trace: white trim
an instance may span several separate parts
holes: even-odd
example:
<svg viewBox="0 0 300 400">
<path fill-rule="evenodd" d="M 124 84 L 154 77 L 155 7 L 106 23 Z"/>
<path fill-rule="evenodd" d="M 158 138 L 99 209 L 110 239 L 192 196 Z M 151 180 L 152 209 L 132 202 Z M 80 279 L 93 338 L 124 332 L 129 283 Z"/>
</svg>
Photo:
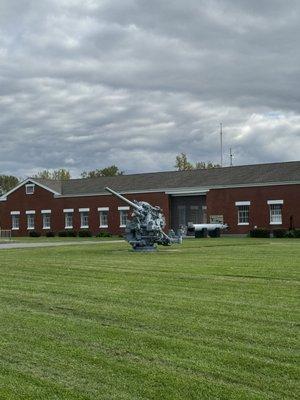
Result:
<svg viewBox="0 0 300 400">
<path fill-rule="evenodd" d="M 51 210 L 41 210 L 41 214 L 51 214 Z"/>
<path fill-rule="evenodd" d="M 119 225 L 120 228 L 126 228 L 126 225 Z"/>
<path fill-rule="evenodd" d="M 100 225 L 99 228 L 108 228 L 108 225 Z"/>
<path fill-rule="evenodd" d="M 73 229 L 73 225 L 71 226 L 65 226 L 65 229 Z"/>
<path fill-rule="evenodd" d="M 283 204 L 285 202 L 282 200 L 268 200 L 267 203 L 269 205 L 279 204 Z"/>
<path fill-rule="evenodd" d="M 239 201 L 235 202 L 235 205 L 238 206 L 250 206 L 251 204 L 251 202 L 249 201 Z"/>
<path fill-rule="evenodd" d="M 26 179 L 19 183 L 19 184 L 9 191 L 2 196 L 0 197 L 0 201 L 6 201 L 8 196 L 15 191 L 21 187 L 29 182 L 41 187 L 46 190 L 49 191 L 55 195 L 59 196 L 60 194 L 60 193 L 54 190 L 53 190 L 46 186 L 38 182 L 31 178 L 26 178 Z"/>
<path fill-rule="evenodd" d="M 249 221 L 248 223 L 238 223 L 239 226 L 245 226 L 249 225 Z"/>
<path fill-rule="evenodd" d="M 98 211 L 109 211 L 109 207 L 98 207 Z"/>
<path fill-rule="evenodd" d="M 166 190 L 165 193 L 174 197 L 191 196 L 205 195 L 208 193 L 209 189 L 205 190 L 197 190 L 199 189 L 194 190 L 188 189 L 189 190 L 182 189 L 175 190 L 175 189 L 173 190 Z"/>
<path fill-rule="evenodd" d="M 32 227 L 27 227 L 27 230 L 34 230 L 36 228 Z"/>
<path fill-rule="evenodd" d="M 83 225 L 85 226 L 81 225 L 80 228 L 84 229 L 88 229 L 90 227 L 87 225 Z"/>
<path fill-rule="evenodd" d="M 273 225 L 282 225 L 282 222 L 271 222 L 268 224 Z"/>
<path fill-rule="evenodd" d="M 19 230 L 19 228 L 16 228 L 12 227 L 11 230 Z"/>
<path fill-rule="evenodd" d="M 12 211 L 11 210 L 10 215 L 20 215 L 20 211 Z"/>
<path fill-rule="evenodd" d="M 130 207 L 128 206 L 119 206 L 118 209 L 120 211 L 126 211 L 130 210 Z"/>
<path fill-rule="evenodd" d="M 74 211 L 73 207 L 71 210 L 71 208 L 69 209 L 63 209 L 63 212 L 66 213 L 73 213 Z"/>
<path fill-rule="evenodd" d="M 36 213 L 35 210 L 27 210 L 26 213 L 26 215 L 31 214 L 35 214 Z"/>
<path fill-rule="evenodd" d="M 89 212 L 90 210 L 90 208 L 79 208 L 79 212 Z"/>
</svg>

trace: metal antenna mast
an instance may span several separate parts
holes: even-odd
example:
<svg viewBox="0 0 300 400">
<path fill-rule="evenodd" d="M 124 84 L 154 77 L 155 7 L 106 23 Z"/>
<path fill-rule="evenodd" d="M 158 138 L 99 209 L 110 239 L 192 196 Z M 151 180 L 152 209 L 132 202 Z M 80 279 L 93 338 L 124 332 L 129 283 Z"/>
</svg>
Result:
<svg viewBox="0 0 300 400">
<path fill-rule="evenodd" d="M 233 166 L 233 157 L 232 148 L 230 148 L 230 166 Z"/>
<path fill-rule="evenodd" d="M 222 123 L 220 123 L 220 163 L 222 168 L 223 166 L 223 139 L 222 135 L 223 137 L 222 127 Z"/>
</svg>

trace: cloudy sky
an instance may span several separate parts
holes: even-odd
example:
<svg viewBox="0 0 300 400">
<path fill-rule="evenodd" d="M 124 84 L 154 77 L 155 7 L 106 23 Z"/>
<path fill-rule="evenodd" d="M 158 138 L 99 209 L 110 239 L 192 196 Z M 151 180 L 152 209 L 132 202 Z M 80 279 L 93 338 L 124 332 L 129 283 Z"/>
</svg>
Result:
<svg viewBox="0 0 300 400">
<path fill-rule="evenodd" d="M 24 177 L 42 169 L 69 168 L 75 178 L 82 171 L 116 164 L 127 173 L 174 169 L 175 154 L 186 152 L 191 161 L 219 161 L 219 122 L 224 125 L 224 165 L 229 163 L 229 146 L 234 150 L 234 164 L 296 160 L 300 158 L 300 0 L 53 0 L 0 0 L 0 172 Z"/>
</svg>

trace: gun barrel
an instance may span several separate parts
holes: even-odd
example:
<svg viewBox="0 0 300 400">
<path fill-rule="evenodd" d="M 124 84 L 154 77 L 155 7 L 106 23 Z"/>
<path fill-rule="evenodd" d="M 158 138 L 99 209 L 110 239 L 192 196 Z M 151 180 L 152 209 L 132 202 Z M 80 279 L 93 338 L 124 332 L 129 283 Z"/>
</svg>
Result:
<svg viewBox="0 0 300 400">
<path fill-rule="evenodd" d="M 124 197 L 120 194 L 116 192 L 112 189 L 108 187 L 105 187 L 105 190 L 109 192 L 117 197 L 128 204 L 134 208 L 139 210 L 140 208 L 139 206 L 131 201 Z"/>
</svg>

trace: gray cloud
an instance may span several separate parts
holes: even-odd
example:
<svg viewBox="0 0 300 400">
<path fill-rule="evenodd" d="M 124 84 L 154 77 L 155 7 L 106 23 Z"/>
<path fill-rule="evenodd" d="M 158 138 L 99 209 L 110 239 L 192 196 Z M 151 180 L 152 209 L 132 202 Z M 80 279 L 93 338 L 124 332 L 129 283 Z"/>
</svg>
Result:
<svg viewBox="0 0 300 400">
<path fill-rule="evenodd" d="M 27 176 L 42 168 L 70 167 L 75 177 L 84 169 L 94 169 L 114 163 L 127 172 L 172 169 L 176 153 L 186 152 L 191 160 L 219 161 L 219 121 L 224 122 L 224 158 L 228 164 L 228 148 L 233 147 L 236 164 L 299 159 L 300 149 L 300 122 L 299 69 L 300 5 L 298 1 L 262 0 L 258 1 L 192 0 L 181 1 L 137 0 L 49 0 L 41 2 L 30 0 L 2 0 L 0 6 L 0 172 Z"/>
</svg>

